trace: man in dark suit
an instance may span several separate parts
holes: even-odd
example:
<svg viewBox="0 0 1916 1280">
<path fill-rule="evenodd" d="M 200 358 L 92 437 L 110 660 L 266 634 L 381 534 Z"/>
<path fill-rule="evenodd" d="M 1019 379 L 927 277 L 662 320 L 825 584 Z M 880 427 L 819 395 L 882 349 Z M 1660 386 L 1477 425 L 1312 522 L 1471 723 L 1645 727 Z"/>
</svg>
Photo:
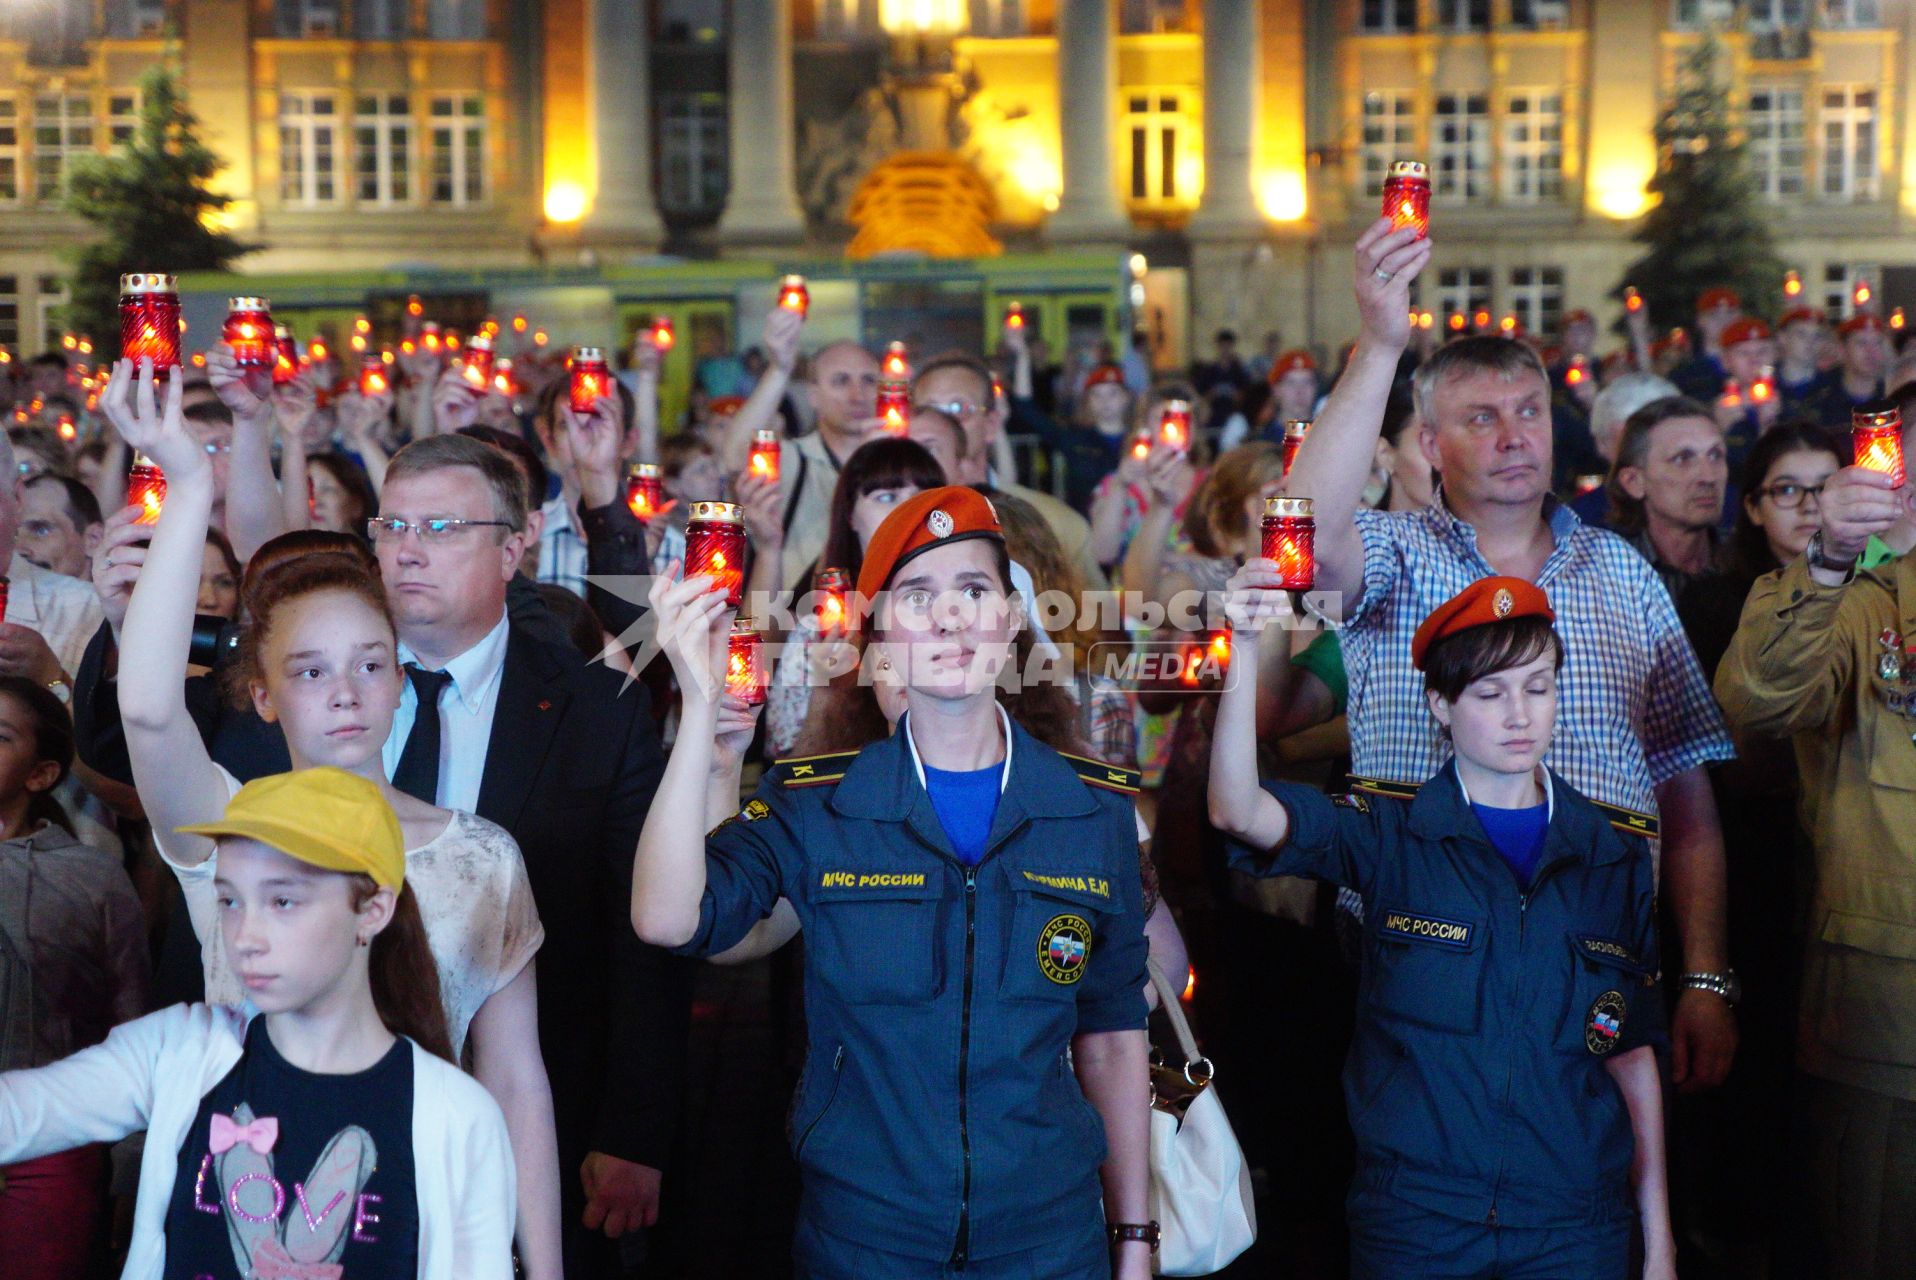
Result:
<svg viewBox="0 0 1916 1280">
<path fill-rule="evenodd" d="M 660 1179 L 680 1105 L 691 974 L 685 963 L 638 942 L 628 922 L 632 851 L 664 763 L 644 690 L 507 618 L 506 597 L 524 545 L 526 508 L 523 475 L 502 452 L 471 438 L 444 434 L 419 441 L 395 455 L 387 475 L 374 543 L 397 627 L 408 681 L 384 753 L 395 786 L 442 805 L 474 812 L 506 828 L 520 844 L 546 936 L 537 969 L 541 1044 L 553 1093 L 560 1151 L 568 1278 L 618 1275 L 616 1238 L 656 1220 Z M 262 748 L 223 762 L 242 778 L 284 767 L 284 757 Z M 86 689 L 90 723 L 118 728 L 98 686 Z"/>
</svg>

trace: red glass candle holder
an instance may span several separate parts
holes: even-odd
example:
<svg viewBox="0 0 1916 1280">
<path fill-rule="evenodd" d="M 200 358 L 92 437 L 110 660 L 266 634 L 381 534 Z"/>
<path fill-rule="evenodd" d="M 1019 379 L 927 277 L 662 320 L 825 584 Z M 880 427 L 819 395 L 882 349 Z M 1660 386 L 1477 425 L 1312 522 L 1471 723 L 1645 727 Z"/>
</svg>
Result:
<svg viewBox="0 0 1916 1280">
<path fill-rule="evenodd" d="M 1180 675 L 1180 682 L 1189 687 L 1201 686 L 1212 675 L 1221 677 L 1228 669 L 1231 656 L 1231 643 L 1229 629 L 1217 629 L 1210 631 L 1202 643 L 1188 646 L 1184 652 Z"/>
<path fill-rule="evenodd" d="M 814 612 L 821 633 L 832 634 L 843 632 L 850 623 L 850 575 L 846 569 L 826 567 L 813 576 Z"/>
<path fill-rule="evenodd" d="M 78 434 L 77 425 L 72 415 L 63 413 L 58 418 L 56 424 L 56 433 L 63 442 L 70 443 L 76 439 Z"/>
<path fill-rule="evenodd" d="M 1623 298 L 1626 311 L 1632 313 L 1642 310 L 1644 302 L 1639 291 L 1633 285 L 1625 288 Z"/>
<path fill-rule="evenodd" d="M 1288 477 L 1291 471 L 1297 454 L 1308 434 L 1312 424 L 1310 420 L 1291 420 L 1286 423 L 1284 431 L 1282 449 L 1282 468 L 1284 477 Z"/>
<path fill-rule="evenodd" d="M 1313 504 L 1309 498 L 1273 497 L 1266 500 L 1266 511 L 1261 527 L 1263 557 L 1275 562 L 1281 577 L 1282 590 L 1307 591 L 1313 589 L 1315 573 Z"/>
<path fill-rule="evenodd" d="M 1140 430 L 1135 434 L 1129 447 L 1132 456 L 1139 461 L 1143 461 L 1149 457 L 1153 444 L 1152 435 L 1147 431 Z"/>
<path fill-rule="evenodd" d="M 511 358 L 502 356 L 495 359 L 492 382 L 493 390 L 498 394 L 508 397 L 514 397 L 519 389 L 513 378 L 513 362 Z"/>
<path fill-rule="evenodd" d="M 779 477 L 780 439 L 776 429 L 760 429 L 755 432 L 748 459 L 748 474 L 777 484 Z"/>
<path fill-rule="evenodd" d="M 1191 408 L 1189 402 L 1181 399 L 1172 399 L 1164 402 L 1158 430 L 1159 442 L 1180 452 L 1188 451 L 1191 441 Z"/>
<path fill-rule="evenodd" d="M 391 388 L 391 380 L 382 356 L 375 353 L 368 353 L 362 361 L 358 382 L 359 391 L 362 396 L 369 397 L 386 394 Z"/>
<path fill-rule="evenodd" d="M 422 349 L 430 353 L 438 353 L 444 345 L 443 333 L 441 327 L 437 322 L 428 321 L 421 324 L 419 341 Z"/>
<path fill-rule="evenodd" d="M 574 414 L 589 414 L 599 399 L 611 392 L 611 377 L 602 348 L 590 346 L 573 347 L 570 363 L 569 404 Z"/>
<path fill-rule="evenodd" d="M 1574 387 L 1582 385 L 1589 377 L 1587 358 L 1580 355 L 1572 358 L 1565 372 L 1565 386 Z"/>
<path fill-rule="evenodd" d="M 761 659 L 759 634 L 747 619 L 735 619 L 729 639 L 725 682 L 726 692 L 748 705 L 761 705 L 766 699 L 764 671 Z"/>
<path fill-rule="evenodd" d="M 650 324 L 648 331 L 650 342 L 661 353 L 671 351 L 675 345 L 676 339 L 672 320 L 669 316 L 660 315 L 654 317 Z"/>
<path fill-rule="evenodd" d="M 1879 410 L 1858 410 L 1853 413 L 1852 421 L 1855 466 L 1886 474 L 1891 478 L 1893 487 L 1901 488 L 1906 480 L 1902 438 L 1902 422 L 1899 409 L 1887 408 Z"/>
<path fill-rule="evenodd" d="M 886 378 L 879 383 L 876 412 L 886 433 L 895 436 L 907 435 L 910 415 L 910 397 L 908 384 L 904 380 Z"/>
<path fill-rule="evenodd" d="M 160 517 L 166 492 L 166 482 L 163 472 L 152 460 L 142 453 L 136 453 L 128 477 L 126 496 L 127 505 L 140 508 L 141 513 L 135 522 L 142 525 L 154 525 Z"/>
<path fill-rule="evenodd" d="M 1025 328 L 1026 320 L 1021 302 L 1012 301 L 1007 304 L 1004 323 L 1008 330 L 1020 331 Z"/>
<path fill-rule="evenodd" d="M 692 505 L 686 531 L 685 577 L 710 576 L 715 589 L 725 592 L 727 607 L 735 609 L 742 603 L 746 549 L 746 536 L 741 509 L 737 504 L 718 501 L 696 501 Z"/>
<path fill-rule="evenodd" d="M 120 312 L 122 357 L 137 363 L 143 359 L 151 359 L 157 377 L 179 364 L 181 328 L 177 279 L 174 275 L 155 273 L 135 273 L 121 276 Z"/>
<path fill-rule="evenodd" d="M 1758 405 L 1767 404 L 1775 399 L 1775 380 L 1772 367 L 1766 366 L 1751 384 L 1749 398 L 1752 403 Z"/>
<path fill-rule="evenodd" d="M 1393 231 L 1406 227 L 1414 228 L 1418 239 L 1427 238 L 1431 189 L 1427 166 L 1423 162 L 1400 160 L 1392 163 L 1384 183 L 1382 205 L 1383 215 L 1391 220 Z"/>
<path fill-rule="evenodd" d="M 1744 398 L 1740 384 L 1732 377 L 1726 380 L 1717 402 L 1719 408 L 1730 409 L 1741 409 L 1744 404 Z"/>
<path fill-rule="evenodd" d="M 300 358 L 297 344 L 288 326 L 276 324 L 274 328 L 274 340 L 276 352 L 273 368 L 273 381 L 276 386 L 285 385 L 295 380 L 298 376 Z"/>
<path fill-rule="evenodd" d="M 810 298 L 805 276 L 793 274 L 784 276 L 780 282 L 777 305 L 781 309 L 794 312 L 803 317 L 808 314 Z"/>
<path fill-rule="evenodd" d="M 274 366 L 278 353 L 267 300 L 255 297 L 234 297 L 229 300 L 229 312 L 222 329 L 222 339 L 230 349 L 237 367 L 248 370 L 267 369 Z"/>
<path fill-rule="evenodd" d="M 7 607 L 10 583 L 8 578 L 0 576 L 0 618 L 3 618 Z"/>
<path fill-rule="evenodd" d="M 886 379 L 909 380 L 910 372 L 906 343 L 896 340 L 889 343 L 885 354 L 881 362 L 881 376 Z"/>
<path fill-rule="evenodd" d="M 463 375 L 466 382 L 476 390 L 487 390 L 492 380 L 495 364 L 495 351 L 492 336 L 482 332 L 473 335 L 467 344 L 464 360 Z"/>
<path fill-rule="evenodd" d="M 664 496 L 660 466 L 655 463 L 640 462 L 635 464 L 628 473 L 626 484 L 626 502 L 635 517 L 642 521 L 648 521 L 658 514 L 664 506 Z"/>
</svg>

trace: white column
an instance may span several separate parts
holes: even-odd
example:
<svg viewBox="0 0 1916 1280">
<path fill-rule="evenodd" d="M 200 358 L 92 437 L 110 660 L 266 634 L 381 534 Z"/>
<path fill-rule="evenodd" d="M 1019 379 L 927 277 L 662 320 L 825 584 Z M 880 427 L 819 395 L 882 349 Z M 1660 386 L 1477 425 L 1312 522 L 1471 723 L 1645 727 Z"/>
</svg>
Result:
<svg viewBox="0 0 1916 1280">
<path fill-rule="evenodd" d="M 1046 223 L 1046 235 L 1053 240 L 1105 240 L 1126 238 L 1130 222 L 1118 200 L 1112 158 L 1111 130 L 1115 107 L 1116 64 L 1112 10 L 1108 0 L 1060 0 L 1057 16 L 1063 185 L 1059 206 Z"/>
<path fill-rule="evenodd" d="M 789 241 L 804 238 L 805 220 L 796 200 L 792 49 L 790 0 L 734 0 L 730 7 L 729 94 L 729 193 L 718 231 L 731 241 Z"/>
<path fill-rule="evenodd" d="M 1255 232 L 1263 226 L 1253 186 L 1259 99 L 1260 4 L 1252 0 L 1205 0 L 1203 37 L 1205 184 L 1200 206 L 1190 225 L 1197 232 Z"/>
<path fill-rule="evenodd" d="M 653 126 L 649 90 L 649 40 L 645 7 L 630 0 L 591 0 L 591 104 L 598 185 L 583 229 L 591 238 L 618 241 L 655 241 L 664 234 L 654 198 L 650 158 Z"/>
</svg>

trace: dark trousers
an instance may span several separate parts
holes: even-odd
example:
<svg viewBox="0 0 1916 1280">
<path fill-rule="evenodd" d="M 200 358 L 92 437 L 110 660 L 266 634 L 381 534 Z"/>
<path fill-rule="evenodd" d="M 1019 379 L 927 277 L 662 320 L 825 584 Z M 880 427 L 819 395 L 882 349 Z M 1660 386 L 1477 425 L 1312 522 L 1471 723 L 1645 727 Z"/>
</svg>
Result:
<svg viewBox="0 0 1916 1280">
<path fill-rule="evenodd" d="M 1109 1280 L 1111 1274 L 1108 1249 L 1100 1221 L 1088 1221 L 1075 1238 L 1061 1239 L 1029 1250 L 983 1259 L 970 1259 L 962 1269 L 954 1269 L 946 1262 L 911 1258 L 875 1249 L 823 1230 L 810 1214 L 801 1211 L 793 1246 L 796 1280 L 973 1280 Z"/>
<path fill-rule="evenodd" d="M 1625 1280 L 1631 1269 L 1633 1219 L 1563 1228 L 1509 1228 L 1466 1222 L 1414 1206 L 1383 1192 L 1360 1188 L 1353 1192 L 1349 1206 L 1352 1280 Z"/>
</svg>

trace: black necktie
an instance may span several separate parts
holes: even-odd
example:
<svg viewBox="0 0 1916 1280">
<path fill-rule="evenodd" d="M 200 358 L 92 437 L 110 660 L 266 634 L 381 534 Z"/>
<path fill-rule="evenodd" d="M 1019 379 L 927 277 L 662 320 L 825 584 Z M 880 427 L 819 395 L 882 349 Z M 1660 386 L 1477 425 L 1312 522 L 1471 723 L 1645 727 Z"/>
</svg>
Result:
<svg viewBox="0 0 1916 1280">
<path fill-rule="evenodd" d="M 412 663 L 407 663 L 405 669 L 417 697 L 415 720 L 392 777 L 393 785 L 401 791 L 429 804 L 436 804 L 439 775 L 442 734 L 439 695 L 453 678 L 446 671 L 427 671 Z"/>
</svg>

